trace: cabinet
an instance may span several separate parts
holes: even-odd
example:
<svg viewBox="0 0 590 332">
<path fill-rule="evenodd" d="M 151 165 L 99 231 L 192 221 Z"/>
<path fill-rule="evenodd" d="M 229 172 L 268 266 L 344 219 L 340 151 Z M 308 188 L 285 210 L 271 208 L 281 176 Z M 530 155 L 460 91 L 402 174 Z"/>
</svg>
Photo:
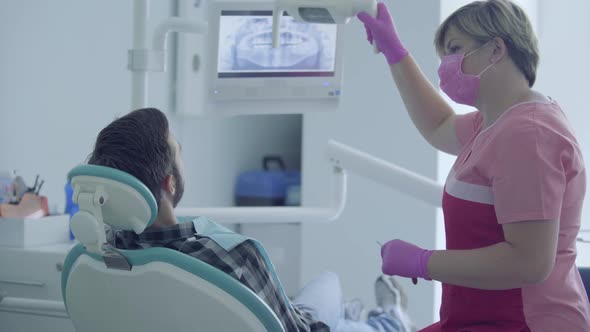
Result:
<svg viewBox="0 0 590 332">
<path fill-rule="evenodd" d="M 63 266 L 63 261 L 74 242 L 56 245 L 31 248 L 16 248 L 0 247 L 0 289 L 7 297 L 11 297 L 57 301 L 62 301 L 61 286 L 61 273 Z M 7 332 L 29 332 L 33 331 L 62 332 L 73 332 L 74 328 L 70 320 L 66 318 L 45 316 L 42 312 L 31 313 L 19 312 L 0 306 L 0 331 Z"/>
</svg>

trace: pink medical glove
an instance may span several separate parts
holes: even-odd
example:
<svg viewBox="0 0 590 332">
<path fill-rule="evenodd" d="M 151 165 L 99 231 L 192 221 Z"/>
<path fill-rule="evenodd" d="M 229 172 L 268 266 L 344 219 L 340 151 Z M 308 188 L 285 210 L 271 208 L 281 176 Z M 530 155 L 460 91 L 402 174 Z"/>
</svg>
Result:
<svg viewBox="0 0 590 332">
<path fill-rule="evenodd" d="M 427 280 L 432 280 L 428 277 L 427 268 L 429 259 L 433 252 L 429 250 L 422 249 L 414 245 L 397 239 L 389 241 L 383 245 L 381 249 L 382 263 L 382 273 L 389 275 L 394 275 L 411 278 L 423 278 Z"/>
<path fill-rule="evenodd" d="M 393 21 L 385 4 L 380 2 L 378 5 L 378 13 L 376 19 L 366 12 L 362 12 L 357 15 L 358 19 L 363 22 L 367 33 L 367 38 L 370 43 L 376 42 L 379 50 L 385 55 L 387 62 L 391 65 L 395 64 L 401 61 L 404 57 L 408 55 L 408 51 L 403 46 L 397 35 Z"/>
</svg>

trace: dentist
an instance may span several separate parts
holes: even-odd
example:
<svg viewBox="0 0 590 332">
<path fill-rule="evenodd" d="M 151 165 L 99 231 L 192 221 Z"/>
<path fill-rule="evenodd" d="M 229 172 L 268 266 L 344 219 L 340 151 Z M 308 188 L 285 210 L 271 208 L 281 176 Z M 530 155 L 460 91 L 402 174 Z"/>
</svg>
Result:
<svg viewBox="0 0 590 332">
<path fill-rule="evenodd" d="M 442 202 L 445 221 L 447 250 L 436 251 L 426 250 L 398 239 L 387 242 L 381 249 L 383 272 L 390 275 L 441 281 L 443 285 L 440 321 L 421 331 L 518 332 L 590 331 L 590 314 L 589 301 L 575 263 L 576 253 L 575 240 L 580 227 L 582 206 L 586 188 L 586 172 L 579 145 L 564 113 L 556 101 L 533 89 L 539 57 L 537 42 L 529 19 L 521 8 L 509 0 L 474 1 L 457 10 L 442 23 L 435 35 L 435 47 L 441 59 L 439 71 L 441 89 L 455 102 L 476 107 L 478 111 L 458 116 L 429 82 L 399 39 L 387 7 L 379 2 L 377 19 L 361 12 L 357 17 L 364 23 L 369 41 L 375 41 L 386 59 L 410 117 L 421 134 L 436 149 L 458 156 L 446 181 Z"/>
</svg>

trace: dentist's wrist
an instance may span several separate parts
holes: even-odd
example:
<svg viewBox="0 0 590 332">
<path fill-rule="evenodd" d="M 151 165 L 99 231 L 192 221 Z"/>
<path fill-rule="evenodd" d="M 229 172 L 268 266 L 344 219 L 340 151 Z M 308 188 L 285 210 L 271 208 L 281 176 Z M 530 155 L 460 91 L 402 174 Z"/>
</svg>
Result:
<svg viewBox="0 0 590 332">
<path fill-rule="evenodd" d="M 433 252 L 432 250 L 425 250 L 427 249 L 423 250 L 419 256 L 419 275 L 416 277 L 422 278 L 426 280 L 432 280 L 429 275 L 428 270 L 428 264 Z"/>
<path fill-rule="evenodd" d="M 386 50 L 382 50 L 383 53 L 389 65 L 394 65 L 402 61 L 405 57 L 409 55 L 409 53 L 398 40 L 394 45 L 392 45 Z"/>
</svg>

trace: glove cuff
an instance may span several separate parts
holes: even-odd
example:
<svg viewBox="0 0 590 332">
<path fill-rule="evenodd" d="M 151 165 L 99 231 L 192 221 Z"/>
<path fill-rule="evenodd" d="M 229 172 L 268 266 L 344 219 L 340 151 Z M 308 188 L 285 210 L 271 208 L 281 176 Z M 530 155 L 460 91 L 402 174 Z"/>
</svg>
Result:
<svg viewBox="0 0 590 332">
<path fill-rule="evenodd" d="M 398 63 L 404 59 L 409 53 L 405 48 L 401 47 L 399 49 L 395 49 L 395 50 L 391 52 L 387 52 L 390 54 L 385 54 L 385 56 L 389 65 L 394 65 Z"/>
<path fill-rule="evenodd" d="M 429 250 L 423 250 L 421 254 L 420 253 L 419 264 L 419 271 L 420 275 L 417 276 L 426 280 L 433 280 L 429 277 L 428 272 L 428 263 L 430 258 L 433 253 L 433 251 Z"/>
</svg>

